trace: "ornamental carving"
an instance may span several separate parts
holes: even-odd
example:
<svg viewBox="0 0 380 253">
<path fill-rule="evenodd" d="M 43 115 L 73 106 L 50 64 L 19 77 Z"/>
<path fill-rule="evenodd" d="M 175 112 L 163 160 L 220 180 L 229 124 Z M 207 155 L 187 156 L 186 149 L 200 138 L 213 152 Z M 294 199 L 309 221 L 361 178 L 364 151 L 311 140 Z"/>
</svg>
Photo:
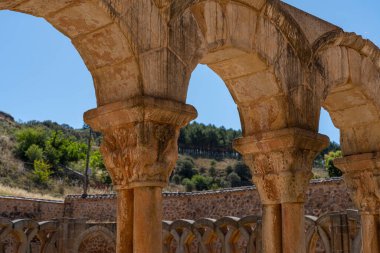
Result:
<svg viewBox="0 0 380 253">
<path fill-rule="evenodd" d="M 166 184 L 175 164 L 178 154 L 177 140 L 179 135 L 180 128 L 173 125 L 150 122 L 137 122 L 121 128 L 112 129 L 105 132 L 101 149 L 106 166 L 112 177 L 115 186 L 121 188 L 127 188 L 136 186 L 141 184 L 148 185 L 162 186 Z"/>
<path fill-rule="evenodd" d="M 380 179 L 380 171 L 377 172 L 376 176 L 374 172 L 375 171 L 365 170 L 364 171 L 352 172 L 344 174 L 344 179 L 349 189 L 350 195 L 352 199 L 356 205 L 362 212 L 371 213 L 379 213 L 380 207 L 380 189 L 379 185 Z"/>
<path fill-rule="evenodd" d="M 309 131 L 296 128 L 289 128 L 268 132 L 262 133 L 252 136 L 239 139 L 234 142 L 234 146 L 244 157 L 245 161 L 252 171 L 253 181 L 257 187 L 261 200 L 265 204 L 304 202 L 305 194 L 306 189 L 312 176 L 312 164 L 315 157 L 328 143 L 328 137 Z"/>
<path fill-rule="evenodd" d="M 344 172 L 343 177 L 349 190 L 352 199 L 360 211 L 365 213 L 374 214 L 380 213 L 380 169 L 378 165 L 380 160 L 377 153 L 368 153 L 366 154 L 354 155 L 334 160 L 334 165 L 341 169 Z"/>
<path fill-rule="evenodd" d="M 194 107 L 179 102 L 152 97 L 145 96 L 143 97 L 136 97 L 129 100 L 117 102 L 99 107 L 99 108 L 86 112 L 84 117 L 86 122 L 95 130 L 103 133 L 103 142 L 101 146 L 101 151 L 103 155 L 106 166 L 117 189 L 126 189 L 141 186 L 155 186 L 162 187 L 166 185 L 177 160 L 178 152 L 177 142 L 180 129 L 197 116 L 197 113 Z"/>
<path fill-rule="evenodd" d="M 308 150 L 293 149 L 293 150 L 276 151 L 271 153 L 263 153 L 247 155 L 244 156 L 244 160 L 251 169 L 253 177 L 253 181 L 256 185 L 263 203 L 268 204 L 292 202 L 303 202 L 305 197 L 304 193 L 312 176 L 311 168 L 316 152 Z"/>
</svg>

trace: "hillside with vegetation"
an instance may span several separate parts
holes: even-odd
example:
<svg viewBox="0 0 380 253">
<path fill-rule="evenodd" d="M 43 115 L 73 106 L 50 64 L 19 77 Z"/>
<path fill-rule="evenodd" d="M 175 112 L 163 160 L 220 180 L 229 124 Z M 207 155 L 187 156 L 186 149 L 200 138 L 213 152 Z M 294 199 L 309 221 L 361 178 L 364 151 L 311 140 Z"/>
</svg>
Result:
<svg viewBox="0 0 380 253">
<path fill-rule="evenodd" d="M 83 194 L 83 188 L 87 158 L 89 167 L 89 193 L 105 193 L 112 192 L 111 180 L 105 168 L 99 149 L 102 136 L 97 133 L 90 133 L 89 128 L 85 126 L 81 129 L 75 129 L 65 124 L 61 125 L 50 121 L 18 123 L 7 117 L 7 121 L 0 119 L 0 195 L 19 195 L 37 197 L 62 198 L 65 194 Z M 179 158 L 175 169 L 170 178 L 170 184 L 166 190 L 171 191 L 198 191 L 252 185 L 250 170 L 244 163 L 239 154 L 232 149 L 232 141 L 241 136 L 241 131 L 193 122 L 181 130 L 179 141 Z M 324 150 L 316 159 L 314 169 L 315 177 L 339 176 L 340 172 L 333 165 L 333 159 L 341 154 L 337 143 L 331 143 L 328 149 Z M 324 164 L 331 170 L 326 170 Z"/>
</svg>

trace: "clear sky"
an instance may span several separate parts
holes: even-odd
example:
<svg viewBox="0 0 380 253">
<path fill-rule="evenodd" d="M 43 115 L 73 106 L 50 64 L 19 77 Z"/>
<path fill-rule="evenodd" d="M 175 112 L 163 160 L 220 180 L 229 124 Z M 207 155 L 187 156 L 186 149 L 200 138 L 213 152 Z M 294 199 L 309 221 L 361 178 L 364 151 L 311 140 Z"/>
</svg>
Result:
<svg viewBox="0 0 380 253">
<path fill-rule="evenodd" d="M 43 20 L 23 14 L 6 11 L 0 11 L 0 110 L 12 114 L 17 120 L 26 121 L 34 119 L 39 120 L 45 120 L 49 119 L 61 123 L 66 123 L 77 128 L 81 127 L 83 123 L 82 116 L 84 111 L 96 107 L 95 98 L 91 75 L 86 68 L 78 53 L 69 40 Z M 337 25 L 348 31 L 354 32 L 372 40 L 375 44 L 380 45 L 380 1 L 376 0 L 286 0 L 286 2 L 308 12 Z M 189 90 L 187 103 L 194 105 L 200 114 L 196 121 L 239 129 L 240 125 L 239 117 L 235 105 L 224 84 L 218 76 L 206 67 L 200 65 L 193 73 Z M 332 124 L 327 113 L 323 111 L 321 117 L 320 132 L 328 135 L 333 140 L 339 143 L 339 132 Z"/>
</svg>

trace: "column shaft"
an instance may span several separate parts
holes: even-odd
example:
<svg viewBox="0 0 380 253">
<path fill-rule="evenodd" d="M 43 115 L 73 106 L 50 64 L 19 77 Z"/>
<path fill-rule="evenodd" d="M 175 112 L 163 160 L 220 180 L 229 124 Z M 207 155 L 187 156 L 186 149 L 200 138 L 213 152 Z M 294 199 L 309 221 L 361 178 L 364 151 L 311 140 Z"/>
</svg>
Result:
<svg viewBox="0 0 380 253">
<path fill-rule="evenodd" d="M 262 225 L 262 243 L 263 253 L 281 253 L 282 242 L 281 233 L 281 204 L 263 204 Z"/>
<path fill-rule="evenodd" d="M 304 203 L 282 203 L 282 237 L 283 253 L 306 253 L 305 230 Z"/>
<path fill-rule="evenodd" d="M 135 194 L 134 203 L 134 213 L 135 217 L 134 222 L 134 234 L 133 238 L 134 248 L 134 253 L 162 253 L 162 244 L 163 246 L 162 237 L 162 189 L 159 187 L 136 187 L 134 190 Z"/>
<path fill-rule="evenodd" d="M 343 177 L 350 192 L 351 198 L 359 210 L 361 214 L 362 253 L 380 252 L 380 225 L 379 221 L 380 211 L 380 199 L 378 193 L 380 189 L 380 170 L 379 166 L 380 162 L 380 153 L 362 153 L 364 154 L 359 154 L 347 156 L 334 160 L 334 165 L 341 169 L 343 172 Z"/>
<path fill-rule="evenodd" d="M 378 215 L 368 214 L 361 214 L 362 230 L 362 253 L 370 253 L 379 252 L 380 248 L 379 245 L 380 241 L 379 232 L 379 217 Z"/>
<path fill-rule="evenodd" d="M 133 214 L 134 208 L 134 196 L 133 189 L 127 189 L 125 190 L 118 190 L 117 195 L 117 234 L 116 253 L 133 253 L 133 228 L 134 212 Z"/>
</svg>

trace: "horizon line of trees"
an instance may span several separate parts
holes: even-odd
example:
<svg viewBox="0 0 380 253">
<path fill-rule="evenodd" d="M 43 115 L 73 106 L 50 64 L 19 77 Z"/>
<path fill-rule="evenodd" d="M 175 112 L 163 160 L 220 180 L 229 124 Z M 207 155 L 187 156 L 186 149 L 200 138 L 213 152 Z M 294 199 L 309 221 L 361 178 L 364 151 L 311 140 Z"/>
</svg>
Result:
<svg viewBox="0 0 380 253">
<path fill-rule="evenodd" d="M 198 123 L 194 121 L 185 127 L 181 129 L 179 139 L 178 138 L 179 153 L 184 154 L 195 156 L 216 157 L 228 157 L 239 158 L 240 156 L 232 147 L 233 140 L 242 136 L 241 130 L 227 129 L 224 126 L 220 127 L 216 127 L 215 125 L 211 124 L 206 125 L 202 123 Z"/>
</svg>

